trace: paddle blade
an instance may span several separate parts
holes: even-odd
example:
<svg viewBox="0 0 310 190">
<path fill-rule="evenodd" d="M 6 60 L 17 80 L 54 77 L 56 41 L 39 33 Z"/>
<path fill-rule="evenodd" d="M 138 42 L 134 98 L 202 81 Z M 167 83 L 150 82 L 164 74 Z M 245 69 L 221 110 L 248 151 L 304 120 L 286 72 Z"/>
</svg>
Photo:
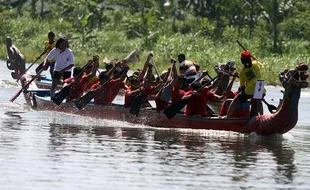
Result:
<svg viewBox="0 0 310 190">
<path fill-rule="evenodd" d="M 277 111 L 277 107 L 273 105 L 270 105 L 269 103 L 268 107 L 268 111 L 269 109 L 270 113 L 275 113 Z"/>
<path fill-rule="evenodd" d="M 141 106 L 143 102 L 143 96 L 141 95 L 137 95 L 139 96 L 136 96 L 130 108 L 129 112 L 134 115 L 137 116 L 138 116 L 139 112 L 141 108 Z"/>
<path fill-rule="evenodd" d="M 43 69 L 41 69 L 37 74 L 37 75 L 32 78 L 29 82 L 24 85 L 23 86 L 21 90 L 20 90 L 12 97 L 10 101 L 13 102 L 16 98 L 17 100 L 17 98 L 24 90 L 28 88 L 28 87 L 34 80 L 38 78 L 39 75 L 40 77 L 40 75 L 43 71 Z"/>
<path fill-rule="evenodd" d="M 189 99 L 189 97 L 185 98 L 184 98 L 179 101 L 174 103 L 169 107 L 164 110 L 164 113 L 168 119 L 171 119 L 172 118 L 179 112 L 184 108 L 187 103 Z"/>
<path fill-rule="evenodd" d="M 74 101 L 74 102 L 77 107 L 77 108 L 81 110 L 82 109 L 93 99 L 95 95 L 95 91 L 90 91 L 88 92 L 80 98 Z"/>
<path fill-rule="evenodd" d="M 70 91 L 71 85 L 68 85 L 64 87 L 57 93 L 55 93 L 55 95 L 52 100 L 55 104 L 60 105 L 62 102 L 68 95 Z"/>
<path fill-rule="evenodd" d="M 270 113 L 275 113 L 276 112 L 278 108 L 276 106 L 272 105 L 265 101 L 267 100 L 263 99 L 262 101 L 266 104 L 268 109 Z"/>
<path fill-rule="evenodd" d="M 164 101 L 169 102 L 171 100 L 172 92 L 172 88 L 173 88 L 171 84 L 169 84 L 163 88 L 160 99 Z"/>
</svg>

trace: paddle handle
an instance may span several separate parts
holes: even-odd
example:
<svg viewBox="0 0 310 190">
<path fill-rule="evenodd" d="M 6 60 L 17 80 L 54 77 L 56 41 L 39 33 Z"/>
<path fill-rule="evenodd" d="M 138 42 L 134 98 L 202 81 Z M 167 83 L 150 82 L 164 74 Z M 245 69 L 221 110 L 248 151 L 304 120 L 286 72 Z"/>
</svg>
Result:
<svg viewBox="0 0 310 190">
<path fill-rule="evenodd" d="M 247 51 L 247 49 L 243 46 L 239 40 L 236 40 L 236 41 L 239 45 L 244 51 Z M 255 60 L 258 60 L 252 55 L 251 53 L 251 57 Z"/>
<path fill-rule="evenodd" d="M 151 62 L 153 66 L 155 69 L 156 73 L 158 76 L 160 80 L 161 82 L 162 80 L 162 79 L 159 74 L 158 70 L 153 59 L 154 58 L 151 58 Z"/>
<path fill-rule="evenodd" d="M 217 83 L 217 86 L 222 92 L 226 92 L 220 87 Z M 212 78 L 208 72 L 207 75 L 211 80 Z"/>
<path fill-rule="evenodd" d="M 21 89 L 12 97 L 10 101 L 12 102 L 16 100 L 14 99 L 18 99 L 17 98 L 22 92 L 24 90 L 36 79 L 37 79 L 44 70 L 45 69 L 41 69 L 37 74 L 37 75 L 30 80 L 26 85 L 25 83 L 25 86 Z"/>
<path fill-rule="evenodd" d="M 37 62 L 40 58 L 40 57 L 44 55 L 48 48 L 49 50 L 50 46 L 49 46 L 47 47 L 46 47 L 44 51 L 35 59 L 25 71 L 25 73 L 33 66 L 35 62 Z"/>
<path fill-rule="evenodd" d="M 39 57 L 35 59 L 29 66 L 25 71 L 25 73 L 38 61 Z"/>
</svg>

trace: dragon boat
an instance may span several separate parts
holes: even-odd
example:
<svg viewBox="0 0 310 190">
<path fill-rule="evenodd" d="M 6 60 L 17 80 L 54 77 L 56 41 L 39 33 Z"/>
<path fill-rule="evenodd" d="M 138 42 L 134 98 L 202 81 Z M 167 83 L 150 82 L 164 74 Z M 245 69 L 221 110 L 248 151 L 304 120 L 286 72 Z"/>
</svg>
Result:
<svg viewBox="0 0 310 190">
<path fill-rule="evenodd" d="M 121 104 L 114 104 L 111 106 L 101 106 L 90 103 L 80 110 L 72 103 L 66 103 L 64 102 L 59 106 L 55 104 L 50 100 L 49 91 L 45 89 L 32 89 L 24 90 L 23 93 L 27 104 L 38 110 L 49 110 L 98 118 L 105 118 L 114 120 L 125 121 L 136 124 L 143 124 L 153 127 L 176 128 L 187 128 L 196 129 L 217 130 L 230 131 L 249 134 L 250 133 L 255 132 L 260 135 L 266 136 L 276 134 L 283 134 L 294 128 L 298 120 L 298 105 L 302 88 L 307 88 L 308 84 L 307 80 L 308 76 L 308 66 L 302 62 L 294 69 L 290 70 L 286 70 L 279 75 L 280 80 L 285 90 L 282 103 L 275 113 L 255 116 L 248 118 L 230 118 L 185 116 L 184 114 L 178 114 L 170 120 L 162 113 L 157 113 L 155 109 L 151 107 L 142 108 L 140 111 L 139 116 L 135 116 L 130 113 L 128 108 L 124 108 Z M 30 75 L 26 74 L 22 76 L 21 82 L 23 87 L 31 79 Z"/>
<path fill-rule="evenodd" d="M 298 119 L 298 105 L 302 88 L 308 88 L 308 66 L 302 62 L 293 69 L 287 69 L 279 74 L 279 79 L 285 90 L 282 98 L 282 102 L 275 113 L 259 115 L 246 118 L 230 118 L 186 116 L 183 114 L 178 114 L 169 120 L 163 113 L 157 113 L 154 107 L 141 108 L 138 116 L 133 115 L 129 112 L 129 108 L 124 108 L 122 104 L 114 104 L 111 106 L 105 106 L 95 105 L 91 102 L 80 110 L 72 103 L 68 103 L 64 102 L 58 106 L 50 99 L 49 90 L 38 88 L 35 82 L 28 86 L 28 82 L 32 80 L 32 76 L 25 72 L 25 64 L 19 51 L 14 50 L 10 45 L 10 53 L 8 57 L 7 65 L 15 71 L 16 75 L 21 75 L 20 81 L 21 81 L 24 97 L 27 104 L 38 110 L 46 110 L 74 114 L 91 117 L 125 121 L 136 124 L 143 124 L 153 127 L 176 128 L 187 128 L 196 129 L 215 130 L 230 131 L 248 134 L 254 132 L 260 135 L 266 136 L 276 134 L 283 134 L 291 130 L 296 126 Z M 14 79 L 15 74 L 11 75 Z"/>
</svg>

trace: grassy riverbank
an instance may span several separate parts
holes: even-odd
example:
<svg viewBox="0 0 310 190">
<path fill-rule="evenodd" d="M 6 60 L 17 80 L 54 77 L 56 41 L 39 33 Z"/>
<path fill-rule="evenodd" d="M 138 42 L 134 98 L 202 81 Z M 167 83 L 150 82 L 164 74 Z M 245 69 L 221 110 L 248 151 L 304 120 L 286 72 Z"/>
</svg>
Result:
<svg viewBox="0 0 310 190">
<path fill-rule="evenodd" d="M 239 58 L 242 49 L 236 42 L 237 38 L 246 48 L 248 48 L 257 59 L 264 64 L 263 75 L 268 84 L 278 84 L 278 73 L 282 71 L 286 68 L 293 68 L 299 61 L 310 63 L 309 48 L 310 41 L 298 40 L 282 40 L 281 44 L 282 48 L 282 53 L 272 53 L 271 41 L 261 29 L 254 30 L 254 37 L 250 40 L 246 38 L 248 31 L 245 29 L 236 31 L 237 29 L 233 27 L 224 29 L 221 39 L 211 38 L 201 35 L 200 30 L 187 33 L 177 32 L 175 33 L 171 32 L 172 19 L 168 19 L 160 24 L 157 30 L 148 31 L 151 35 L 133 38 L 129 38 L 126 30 L 112 23 L 108 23 L 101 28 L 90 32 L 79 32 L 73 28 L 72 24 L 64 19 L 44 21 L 25 16 L 17 18 L 15 13 L 7 12 L 1 14 L 2 17 L 1 26 L 6 26 L 5 30 L 1 30 L 1 41 L 0 58 L 4 60 L 6 54 L 5 37 L 10 36 L 15 44 L 25 56 L 27 62 L 31 62 L 44 50 L 44 42 L 47 38 L 48 31 L 54 31 L 57 37 L 62 36 L 66 36 L 69 40 L 71 49 L 73 50 L 77 65 L 83 65 L 95 54 L 100 56 L 101 64 L 104 57 L 113 57 L 120 59 L 133 50 L 137 50 L 140 54 L 141 62 L 131 65 L 131 69 L 141 68 L 146 56 L 149 51 L 153 51 L 155 56 L 155 61 L 160 71 L 167 69 L 169 66 L 169 61 L 171 57 L 175 58 L 180 53 L 185 53 L 188 59 L 197 62 L 203 70 L 208 70 L 213 77 L 215 73 L 213 68 L 216 62 L 226 62 L 230 59 L 236 60 L 237 69 L 240 70 L 241 66 Z M 196 21 L 193 16 L 189 16 L 187 23 Z M 176 23 L 180 25 L 183 23 Z M 38 63 L 44 59 L 42 58 Z"/>
</svg>

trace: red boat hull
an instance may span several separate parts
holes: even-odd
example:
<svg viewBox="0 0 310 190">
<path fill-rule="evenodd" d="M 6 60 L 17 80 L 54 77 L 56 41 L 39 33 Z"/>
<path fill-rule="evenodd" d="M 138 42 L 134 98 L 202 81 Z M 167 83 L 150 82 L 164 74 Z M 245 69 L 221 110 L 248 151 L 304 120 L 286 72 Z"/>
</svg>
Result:
<svg viewBox="0 0 310 190">
<path fill-rule="evenodd" d="M 97 118 L 106 119 L 104 118 L 121 121 L 125 121 L 136 124 L 141 124 L 150 126 L 154 127 L 175 128 L 183 128 L 200 129 L 217 130 L 232 131 L 242 133 L 246 133 L 244 126 L 248 123 L 249 119 L 221 119 L 217 117 L 206 118 L 198 117 L 191 117 L 183 115 L 177 115 L 172 119 L 167 119 L 164 114 L 156 113 L 156 111 L 151 108 L 144 108 L 140 110 L 139 117 L 137 117 L 129 113 L 129 109 L 118 106 L 101 106 L 90 104 L 86 106 L 83 110 L 78 110 L 74 104 L 68 103 L 63 103 L 59 106 L 55 105 L 52 101 L 48 100 L 48 98 L 43 98 L 35 95 L 34 99 L 36 103 L 36 108 L 40 110 L 50 110 L 79 115 L 92 117 Z"/>
</svg>

